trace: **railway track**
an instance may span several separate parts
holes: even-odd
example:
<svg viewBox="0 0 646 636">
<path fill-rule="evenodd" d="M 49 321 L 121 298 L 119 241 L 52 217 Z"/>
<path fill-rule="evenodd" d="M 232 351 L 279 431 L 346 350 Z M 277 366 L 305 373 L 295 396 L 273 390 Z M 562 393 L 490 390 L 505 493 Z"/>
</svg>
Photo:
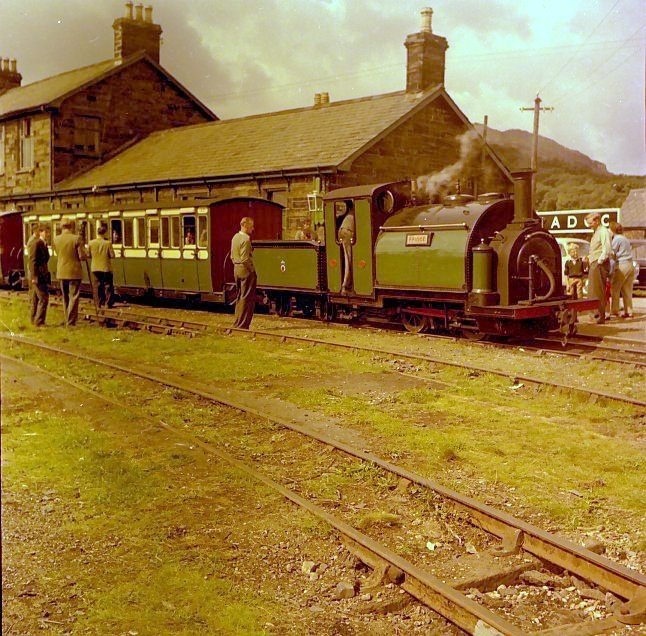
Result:
<svg viewBox="0 0 646 636">
<path fill-rule="evenodd" d="M 547 354 L 578 358 L 629 365 L 635 368 L 646 368 L 646 350 L 639 343 L 626 338 L 608 337 L 603 339 L 617 344 L 607 344 L 599 338 L 580 336 L 571 336 L 565 346 L 561 338 L 549 337 L 537 338 L 512 342 L 488 341 L 471 341 L 448 335 L 431 333 L 418 336 L 419 338 L 459 341 L 475 346 L 530 352 L 540 355 Z M 86 318 L 113 327 L 141 329 L 166 335 L 185 335 L 192 337 L 214 325 L 207 323 L 189 320 L 166 318 L 157 314 L 147 314 L 129 309 L 100 310 L 101 319 L 94 318 L 96 311 L 92 303 L 85 301 Z M 369 324 L 354 325 L 354 328 L 367 328 L 378 331 L 388 329 L 383 325 L 378 326 Z M 327 323 L 300 317 L 299 321 L 311 322 L 318 327 Z M 392 329 L 401 330 L 401 325 L 393 325 Z M 56 306 L 59 301 L 53 301 L 51 305 Z M 0 298 L 7 297 L 6 291 Z M 166 326 L 172 331 L 164 331 Z"/>
<path fill-rule="evenodd" d="M 601 620 L 560 627 L 558 631 L 525 632 L 471 600 L 462 593 L 388 549 L 384 549 L 367 536 L 292 491 L 249 468 L 248 474 L 277 490 L 284 496 L 318 516 L 346 537 L 348 545 L 362 560 L 385 576 L 388 571 L 403 573 L 403 588 L 468 633 L 475 634 L 597 634 L 628 624 L 637 624 L 646 621 L 646 577 L 571 542 L 552 535 L 507 514 L 456 492 L 373 454 L 287 418 L 268 416 L 266 412 L 217 391 L 196 389 L 194 384 L 178 378 L 161 377 L 150 372 L 105 361 L 99 361 L 84 355 L 22 338 L 2 336 L 12 342 L 33 347 L 105 367 L 214 402 L 275 424 L 337 449 L 347 455 L 373 465 L 393 475 L 433 492 L 470 517 L 475 525 L 501 540 L 500 553 L 523 552 L 574 574 L 624 599 L 625 603 L 618 607 L 614 615 Z M 204 442 L 184 431 L 174 431 L 193 440 L 196 445 L 229 461 L 221 449 L 207 448 Z M 124 408 L 124 403 L 112 401 L 114 405 Z"/>
<path fill-rule="evenodd" d="M 646 407 L 646 402 L 634 397 L 608 391 L 587 388 L 525 374 L 513 373 L 490 367 L 477 365 L 470 361 L 462 362 L 428 355 L 329 340 L 274 332 L 266 329 L 241 330 L 234 327 L 174 318 L 124 309 L 99 310 L 98 314 L 91 303 L 85 303 L 85 319 L 107 326 L 128 327 L 171 335 L 178 334 L 192 337 L 209 330 L 225 335 L 237 334 L 249 337 L 275 339 L 281 343 L 292 342 L 311 346 L 318 345 L 370 353 L 394 359 L 436 364 L 475 371 L 507 378 L 515 385 L 521 384 L 570 392 L 592 398 L 621 402 L 640 407 Z M 533 351 L 539 355 L 562 355 L 630 365 L 634 368 L 646 367 L 643 357 L 646 351 L 613 347 L 601 347 L 613 350 L 615 354 L 630 355 L 630 359 L 600 356 L 590 354 L 600 346 L 584 341 L 579 344 L 580 352 L 561 351 L 559 340 L 545 339 L 541 347 L 531 343 L 519 344 L 480 342 L 469 341 L 469 345 L 517 350 L 522 349 Z M 419 338 L 435 337 L 456 340 L 447 336 L 424 335 Z"/>
<path fill-rule="evenodd" d="M 623 402 L 641 407 L 646 407 L 646 402 L 624 395 L 603 391 L 587 389 L 564 383 L 521 374 L 513 374 L 488 367 L 478 366 L 470 362 L 461 363 L 423 354 L 416 354 L 374 347 L 370 347 L 328 340 L 274 332 L 258 329 L 243 330 L 228 326 L 220 326 L 202 322 L 188 321 L 161 316 L 145 316 L 145 321 L 158 320 L 159 324 L 171 327 L 185 325 L 196 331 L 214 331 L 225 335 L 238 334 L 254 338 L 265 338 L 274 339 L 281 343 L 291 342 L 310 345 L 318 345 L 377 354 L 391 358 L 451 366 L 495 375 L 508 378 L 514 384 L 523 383 L 536 386 L 544 386 L 560 390 L 565 390 L 598 398 Z M 113 312 L 116 318 L 121 315 L 123 319 L 144 319 L 144 315 L 138 312 L 118 309 L 102 312 L 106 316 Z M 102 321 L 94 312 L 87 312 L 86 318 L 93 321 Z M 609 362 L 616 362 L 616 360 L 603 359 Z M 517 345 L 506 345 L 513 348 Z"/>
</svg>

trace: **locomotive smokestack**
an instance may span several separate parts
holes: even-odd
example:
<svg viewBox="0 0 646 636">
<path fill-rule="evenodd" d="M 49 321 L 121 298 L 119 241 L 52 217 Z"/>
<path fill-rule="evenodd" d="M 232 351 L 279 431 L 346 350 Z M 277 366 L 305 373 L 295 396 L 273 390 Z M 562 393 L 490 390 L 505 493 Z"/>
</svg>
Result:
<svg viewBox="0 0 646 636">
<path fill-rule="evenodd" d="M 534 170 L 524 170 L 522 171 L 512 172 L 512 177 L 514 181 L 514 215 L 513 222 L 522 223 L 535 219 L 533 208 L 532 195 L 532 182 L 534 174 Z"/>
</svg>

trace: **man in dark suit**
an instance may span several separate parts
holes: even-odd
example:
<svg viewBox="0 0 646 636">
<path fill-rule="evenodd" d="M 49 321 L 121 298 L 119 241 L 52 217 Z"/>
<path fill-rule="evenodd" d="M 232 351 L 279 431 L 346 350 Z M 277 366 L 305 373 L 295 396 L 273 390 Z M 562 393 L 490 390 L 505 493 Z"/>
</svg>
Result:
<svg viewBox="0 0 646 636">
<path fill-rule="evenodd" d="M 78 306 L 80 295 L 80 286 L 82 278 L 82 272 L 81 261 L 86 259 L 86 252 L 81 238 L 73 232 L 74 226 L 74 221 L 64 220 L 61 226 L 62 232 L 54 240 L 54 246 L 57 257 L 57 268 L 56 277 L 60 282 L 62 294 L 64 314 L 64 325 L 69 326 L 75 326 L 78 316 Z"/>
<path fill-rule="evenodd" d="M 48 287 L 51 281 L 48 265 L 50 256 L 47 244 L 50 233 L 49 227 L 43 224 L 39 224 L 34 227 L 34 231 L 27 244 L 29 267 L 29 302 L 31 323 L 36 326 L 43 326 L 45 323 L 49 297 Z"/>
</svg>

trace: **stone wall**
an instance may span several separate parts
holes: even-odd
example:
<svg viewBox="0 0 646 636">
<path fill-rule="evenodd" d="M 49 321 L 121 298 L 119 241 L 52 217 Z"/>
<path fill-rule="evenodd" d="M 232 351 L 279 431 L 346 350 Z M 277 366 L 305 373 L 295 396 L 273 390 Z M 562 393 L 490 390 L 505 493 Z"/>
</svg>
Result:
<svg viewBox="0 0 646 636">
<path fill-rule="evenodd" d="M 142 60 L 66 99 L 53 119 L 54 135 L 54 182 L 57 183 L 73 175 L 86 170 L 100 162 L 125 144 L 142 138 L 155 131 L 192 124 L 204 123 L 211 120 L 185 94 L 180 92 L 166 77 L 146 61 Z M 100 130 L 99 154 L 75 148 L 75 124 L 82 118 L 98 120 Z"/>
<path fill-rule="evenodd" d="M 50 150 L 51 127 L 49 113 L 42 113 L 28 117 L 33 141 L 33 167 L 20 169 L 20 128 L 25 118 L 11 120 L 0 123 L 5 128 L 4 172 L 0 174 L 0 196 L 15 193 L 25 193 L 35 191 L 46 191 L 51 189 L 51 154 Z"/>
<path fill-rule="evenodd" d="M 389 134 L 354 161 L 349 172 L 339 173 L 330 186 L 334 188 L 399 180 L 409 180 L 422 175 L 431 175 L 456 162 L 460 157 L 460 145 L 457 137 L 466 131 L 467 127 L 444 100 L 436 100 Z M 489 191 L 510 192 L 514 189 L 505 175 L 488 156 L 482 172 L 480 162 L 468 166 L 459 174 L 462 192 L 473 194 L 475 189 L 480 193 Z"/>
</svg>

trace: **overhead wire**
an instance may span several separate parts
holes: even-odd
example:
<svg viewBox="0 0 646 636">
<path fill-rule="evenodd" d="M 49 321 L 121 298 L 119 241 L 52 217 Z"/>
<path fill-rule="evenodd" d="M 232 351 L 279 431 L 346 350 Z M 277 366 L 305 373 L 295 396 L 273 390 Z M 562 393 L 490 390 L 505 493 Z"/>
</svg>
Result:
<svg viewBox="0 0 646 636">
<path fill-rule="evenodd" d="M 538 92 L 539 94 L 545 91 L 545 90 L 568 66 L 577 56 L 581 52 L 578 48 L 573 55 L 566 61 L 552 77 Z M 588 35 L 583 42 L 584 45 L 597 30 L 606 20 L 622 0 L 616 0 L 609 11 L 605 14 L 601 20 Z"/>
<path fill-rule="evenodd" d="M 229 98 L 237 98 L 271 92 L 286 88 L 299 87 L 338 81 L 355 77 L 359 77 L 401 67 L 401 63 L 397 62 L 355 71 L 308 79 L 302 79 L 291 82 L 276 84 L 266 87 L 244 91 L 233 91 L 212 96 L 211 99 L 223 100 Z M 494 59 L 500 57 L 518 56 L 523 54 L 532 55 L 536 53 L 560 50 L 575 47 L 579 49 L 583 46 L 601 49 L 618 43 L 624 45 L 629 44 L 631 38 L 623 40 L 613 40 L 591 43 L 587 43 L 583 45 L 560 45 L 549 47 L 541 47 L 493 52 L 479 54 L 455 56 L 451 58 L 451 62 L 472 62 L 476 60 Z"/>
<path fill-rule="evenodd" d="M 579 94 L 598 84 L 599 80 L 605 77 L 621 66 L 625 62 L 632 57 L 633 53 L 632 51 L 626 56 L 616 65 L 602 75 L 598 72 L 605 67 L 618 53 L 624 50 L 622 47 L 618 47 L 608 56 L 607 56 L 601 64 L 595 67 L 594 71 L 587 76 L 592 80 L 588 82 L 582 87 L 570 90 L 564 93 L 552 100 L 552 104 L 557 104 L 562 102 L 566 99 Z M 646 24 L 642 24 L 630 37 L 629 39 L 633 38 L 646 27 Z"/>
</svg>

